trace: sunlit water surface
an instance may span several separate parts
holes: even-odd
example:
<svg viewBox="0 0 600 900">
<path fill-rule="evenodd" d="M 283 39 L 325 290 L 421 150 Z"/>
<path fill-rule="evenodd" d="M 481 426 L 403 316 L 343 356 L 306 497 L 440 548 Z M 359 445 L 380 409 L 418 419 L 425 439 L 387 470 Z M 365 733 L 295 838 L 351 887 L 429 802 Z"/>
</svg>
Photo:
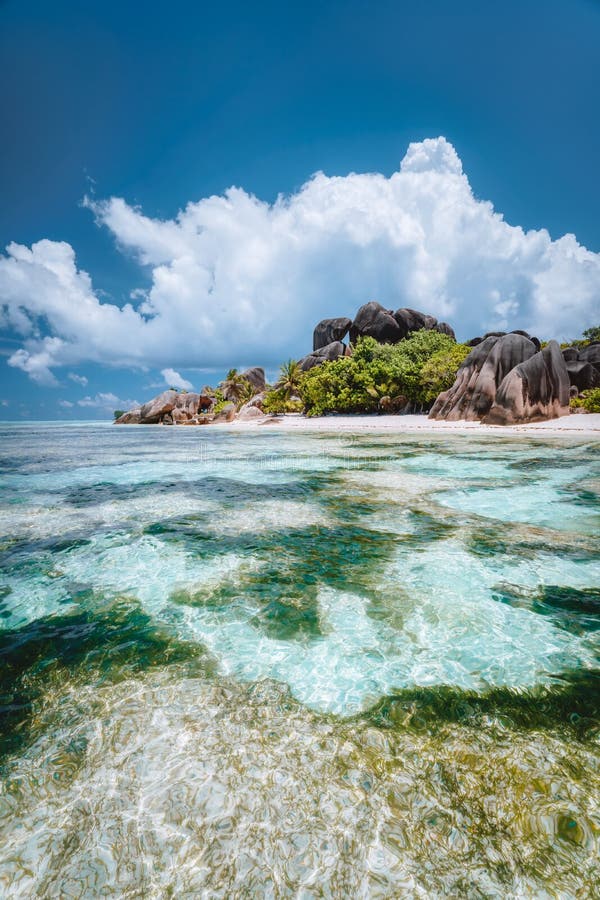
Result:
<svg viewBox="0 0 600 900">
<path fill-rule="evenodd" d="M 0 427 L 0 775 L 0 895 L 12 897 L 442 897 L 598 897 L 600 890 L 600 681 L 598 670 L 600 603 L 599 529 L 600 447 L 584 438 L 526 440 L 514 437 L 286 434 L 264 429 L 248 431 L 37 424 Z"/>
</svg>

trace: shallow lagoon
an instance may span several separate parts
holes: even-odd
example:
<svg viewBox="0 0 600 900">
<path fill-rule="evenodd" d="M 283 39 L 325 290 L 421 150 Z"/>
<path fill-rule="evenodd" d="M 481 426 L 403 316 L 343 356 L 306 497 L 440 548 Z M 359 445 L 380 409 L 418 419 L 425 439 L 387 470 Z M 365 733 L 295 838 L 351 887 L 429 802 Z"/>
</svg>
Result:
<svg viewBox="0 0 600 900">
<path fill-rule="evenodd" d="M 0 637 L 3 697 L 0 886 L 10 896 L 287 896 L 594 896 L 598 889 L 600 822 L 599 534 L 600 446 L 584 438 L 318 434 L 46 424 L 0 427 Z"/>
</svg>

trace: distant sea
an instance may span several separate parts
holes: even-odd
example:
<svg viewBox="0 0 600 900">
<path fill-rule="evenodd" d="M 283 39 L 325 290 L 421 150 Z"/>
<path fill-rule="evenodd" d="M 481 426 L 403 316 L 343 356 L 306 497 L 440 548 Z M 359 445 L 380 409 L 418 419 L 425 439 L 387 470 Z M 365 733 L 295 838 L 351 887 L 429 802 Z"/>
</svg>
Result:
<svg viewBox="0 0 600 900">
<path fill-rule="evenodd" d="M 600 445 L 583 436 L 527 439 L 520 436 L 294 433 L 81 424 L 33 423 L 0 427 L 0 895 L 12 897 L 594 897 L 600 888 L 600 502 Z"/>
</svg>

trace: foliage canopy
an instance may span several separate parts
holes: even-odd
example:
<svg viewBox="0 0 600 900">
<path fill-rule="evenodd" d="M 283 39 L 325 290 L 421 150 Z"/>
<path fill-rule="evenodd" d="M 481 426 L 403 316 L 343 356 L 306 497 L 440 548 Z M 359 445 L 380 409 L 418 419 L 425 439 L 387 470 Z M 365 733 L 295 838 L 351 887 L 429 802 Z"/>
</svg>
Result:
<svg viewBox="0 0 600 900">
<path fill-rule="evenodd" d="M 446 389 L 453 383 L 458 367 L 472 349 L 455 343 L 450 336 L 433 331 L 421 330 L 394 345 L 380 344 L 369 336 L 359 340 L 351 357 L 343 357 L 310 370 L 302 377 L 299 392 L 308 415 L 315 416 L 330 412 L 358 413 L 375 411 L 379 409 L 394 410 L 422 409 L 430 405 L 440 391 Z"/>
</svg>

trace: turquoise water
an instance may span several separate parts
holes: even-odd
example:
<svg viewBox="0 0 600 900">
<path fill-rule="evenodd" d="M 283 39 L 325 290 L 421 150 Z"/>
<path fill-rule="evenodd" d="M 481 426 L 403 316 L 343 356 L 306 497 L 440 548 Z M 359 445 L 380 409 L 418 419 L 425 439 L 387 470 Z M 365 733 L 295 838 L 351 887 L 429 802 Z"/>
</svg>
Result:
<svg viewBox="0 0 600 900">
<path fill-rule="evenodd" d="M 200 896 L 504 896 L 593 897 L 599 891 L 600 593 L 599 539 L 600 445 L 581 438 L 527 440 L 515 437 L 287 434 L 265 429 L 241 431 L 40 424 L 0 427 L 0 612 L 1 684 L 0 887 L 7 896 L 129 897 Z"/>
</svg>

